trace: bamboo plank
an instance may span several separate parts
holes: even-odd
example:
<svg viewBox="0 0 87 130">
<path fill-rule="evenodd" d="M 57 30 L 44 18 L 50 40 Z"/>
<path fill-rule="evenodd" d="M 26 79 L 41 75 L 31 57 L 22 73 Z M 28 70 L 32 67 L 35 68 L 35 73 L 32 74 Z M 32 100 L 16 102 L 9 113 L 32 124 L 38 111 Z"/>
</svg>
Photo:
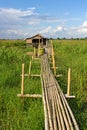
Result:
<svg viewBox="0 0 87 130">
<path fill-rule="evenodd" d="M 26 97 L 33 98 L 42 98 L 42 95 L 38 94 L 17 94 L 18 97 L 23 97 L 28 98 Z"/>
<path fill-rule="evenodd" d="M 61 89 L 60 90 L 60 85 L 59 87 L 57 80 L 56 82 L 58 89 L 60 92 L 65 103 L 68 110 L 68 112 L 70 116 L 71 120 L 72 118 L 72 123 L 74 124 L 75 130 L 79 130 L 79 128 L 75 118 L 73 113 L 65 97 Z"/>
<path fill-rule="evenodd" d="M 70 109 L 69 104 L 67 107 L 68 102 L 67 104 L 66 98 L 65 98 L 63 93 L 59 86 L 59 85 L 56 80 L 54 75 L 52 73 L 50 69 L 49 70 L 48 60 L 46 56 L 44 56 L 42 60 L 42 65 L 41 70 L 42 68 L 42 74 L 44 85 L 44 90 L 43 88 L 45 95 L 45 100 L 47 104 L 46 105 L 48 112 L 47 117 L 48 115 L 49 129 L 50 130 L 50 129 L 54 130 L 58 129 L 59 130 L 79 130 L 78 126 L 73 114 L 72 115 L 72 111 L 70 111 Z"/>
<path fill-rule="evenodd" d="M 28 76 L 35 77 L 40 77 L 42 75 L 36 74 L 29 74 L 31 75 L 27 74 L 24 74 L 24 76 Z M 22 76 L 21 74 L 20 76 Z"/>
<path fill-rule="evenodd" d="M 42 90 L 42 95 L 43 99 L 44 111 L 45 123 L 45 130 L 49 130 L 48 122 L 48 118 L 47 107 L 45 106 L 47 106 L 45 98 L 44 87 L 42 76 L 41 74 L 41 78 Z M 42 70 L 41 68 L 41 72 L 42 74 Z"/>
</svg>

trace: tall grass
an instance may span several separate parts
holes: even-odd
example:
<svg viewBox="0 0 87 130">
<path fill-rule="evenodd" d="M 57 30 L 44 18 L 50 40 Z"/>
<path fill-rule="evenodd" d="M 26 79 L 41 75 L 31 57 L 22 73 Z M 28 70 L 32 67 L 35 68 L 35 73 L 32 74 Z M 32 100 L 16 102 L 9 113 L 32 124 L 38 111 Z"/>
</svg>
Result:
<svg viewBox="0 0 87 130">
<path fill-rule="evenodd" d="M 42 100 L 40 99 L 35 99 L 25 98 L 25 99 L 17 97 L 17 94 L 20 93 L 21 89 L 21 78 L 20 74 L 21 74 L 22 63 L 25 63 L 25 73 L 28 73 L 29 66 L 29 62 L 31 58 L 25 53 L 34 49 L 32 47 L 28 48 L 25 45 L 24 40 L 22 45 L 20 41 L 18 44 L 17 46 L 16 42 L 17 44 L 17 41 L 14 42 L 10 41 L 6 41 L 1 43 L 0 42 L 1 47 L 0 45 L 0 130 L 39 130 L 43 130 L 44 128 L 44 124 L 43 107 Z M 41 89 L 40 78 L 33 78 L 25 77 L 25 93 L 42 93 Z M 37 66 L 39 62 L 38 62 L 33 66 Z M 40 68 L 39 70 L 35 73 L 40 73 Z M 21 44 L 20 46 L 19 43 Z"/>
<path fill-rule="evenodd" d="M 26 47 L 25 42 L 20 40 L 16 41 L 10 40 L 9 41 L 3 40 L 5 41 L 0 41 L 0 130 L 43 130 L 44 128 L 43 103 L 42 105 L 42 99 L 32 99 L 28 98 L 22 99 L 17 97 L 17 94 L 20 93 L 21 79 L 21 75 L 20 77 L 21 71 L 22 63 L 25 63 L 25 73 L 28 73 L 29 69 L 29 62 L 31 58 L 27 54 L 26 56 L 26 52 L 34 50 L 31 46 L 30 48 Z M 87 40 L 55 40 L 57 41 L 53 41 L 55 52 L 56 66 L 58 67 L 57 74 L 61 74 L 64 76 L 57 78 L 57 79 L 64 93 L 66 93 L 67 87 L 67 72 L 69 67 L 70 67 L 72 71 L 71 76 L 71 95 L 75 95 L 77 97 L 74 99 L 68 99 L 68 101 L 73 111 L 79 125 L 80 129 L 81 130 L 87 130 L 87 84 L 86 86 L 87 78 Z M 25 89 L 24 93 L 42 93 L 41 89 L 40 78 L 32 77 L 25 77 L 24 84 L 25 82 Z M 39 74 L 40 72 L 40 61 L 32 61 L 32 65 L 31 72 L 33 74 Z"/>
<path fill-rule="evenodd" d="M 66 93 L 67 87 L 67 72 L 69 67 L 70 67 L 72 71 L 71 74 L 71 95 L 75 95 L 77 97 L 74 99 L 68 99 L 69 105 L 70 103 L 71 108 L 73 111 L 79 125 L 80 129 L 81 130 L 86 130 L 87 128 L 87 40 L 57 40 L 52 44 L 54 44 L 55 54 L 56 64 L 58 67 L 57 73 L 59 74 L 63 74 L 63 76 L 57 79 L 60 84 L 61 87 L 64 93 Z"/>
</svg>

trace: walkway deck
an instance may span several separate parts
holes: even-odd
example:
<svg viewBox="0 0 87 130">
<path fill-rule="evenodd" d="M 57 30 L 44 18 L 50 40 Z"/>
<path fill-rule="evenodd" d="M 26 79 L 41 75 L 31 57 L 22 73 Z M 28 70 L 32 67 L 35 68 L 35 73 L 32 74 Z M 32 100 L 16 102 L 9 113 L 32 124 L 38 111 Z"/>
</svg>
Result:
<svg viewBox="0 0 87 130">
<path fill-rule="evenodd" d="M 48 58 L 46 54 L 42 56 L 41 63 L 41 75 L 43 91 L 44 110 L 45 114 L 45 130 L 79 130 L 79 128 L 74 116 L 72 112 L 70 107 L 69 106 L 65 97 L 61 89 L 52 72 L 50 69 L 49 63 L 48 62 Z"/>
</svg>

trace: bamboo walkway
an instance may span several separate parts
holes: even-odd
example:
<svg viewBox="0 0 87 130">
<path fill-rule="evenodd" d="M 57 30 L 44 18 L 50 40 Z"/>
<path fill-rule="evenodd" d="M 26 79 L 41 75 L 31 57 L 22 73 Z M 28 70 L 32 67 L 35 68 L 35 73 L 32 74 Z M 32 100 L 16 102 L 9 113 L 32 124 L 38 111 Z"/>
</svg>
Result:
<svg viewBox="0 0 87 130">
<path fill-rule="evenodd" d="M 41 78 L 43 94 L 44 109 L 45 117 L 45 130 L 79 130 L 79 128 L 76 121 L 74 116 L 71 110 L 63 93 L 59 85 L 50 69 L 50 66 L 49 66 L 47 54 L 46 54 L 42 56 L 41 61 Z"/>
</svg>

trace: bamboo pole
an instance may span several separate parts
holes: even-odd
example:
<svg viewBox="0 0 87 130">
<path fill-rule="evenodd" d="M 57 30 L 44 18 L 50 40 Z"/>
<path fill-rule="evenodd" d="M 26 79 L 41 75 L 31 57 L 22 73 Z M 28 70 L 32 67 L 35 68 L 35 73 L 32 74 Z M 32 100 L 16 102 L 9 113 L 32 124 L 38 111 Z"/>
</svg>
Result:
<svg viewBox="0 0 87 130">
<path fill-rule="evenodd" d="M 41 69 L 41 79 L 42 91 L 42 96 L 44 108 L 44 112 L 45 124 L 45 130 L 49 130 L 48 125 L 48 117 L 46 104 L 45 95 L 44 90 L 44 86 L 42 76 L 42 66 Z"/>
<path fill-rule="evenodd" d="M 29 98 L 27 97 L 32 98 L 42 98 L 42 95 L 38 94 L 19 94 L 16 96 L 20 97 Z"/>
<path fill-rule="evenodd" d="M 68 79 L 67 92 L 67 96 L 70 96 L 70 85 L 71 73 L 71 69 L 69 67 L 68 72 Z"/>
<path fill-rule="evenodd" d="M 55 77 L 56 75 L 56 68 L 55 64 L 54 51 L 52 41 L 51 39 L 52 51 L 52 61 L 54 72 Z"/>
<path fill-rule="evenodd" d="M 30 59 L 29 70 L 29 74 L 30 76 L 31 68 L 31 61 Z"/>
<path fill-rule="evenodd" d="M 24 62 L 22 65 L 22 76 L 21 89 L 21 95 L 25 94 L 24 93 Z"/>
<path fill-rule="evenodd" d="M 45 90 L 45 96 L 47 105 L 48 115 L 49 125 L 49 129 L 52 130 L 53 130 L 53 125 L 52 120 L 51 111 L 49 103 L 48 95 L 47 91 L 47 87 L 45 86 L 44 90 L 45 88 L 44 92 Z"/>
<path fill-rule="evenodd" d="M 38 56 L 40 56 L 40 39 L 39 37 L 39 41 L 38 52 Z"/>
<path fill-rule="evenodd" d="M 67 99 L 68 98 L 75 98 L 75 96 L 74 95 L 70 95 L 70 87 L 71 75 L 71 69 L 69 67 L 68 72 L 68 77 L 67 90 L 67 94 L 65 95 Z"/>
<path fill-rule="evenodd" d="M 60 88 L 60 87 L 51 71 L 50 72 L 50 76 L 49 73 L 49 66 L 47 65 L 48 63 L 47 59 L 44 55 L 42 63 L 42 71 L 43 81 L 45 96 L 46 101 L 47 105 L 46 108 L 47 106 L 48 114 L 48 118 L 49 126 L 50 128 L 48 129 L 56 129 L 56 125 L 59 129 L 60 130 L 72 130 L 76 129 L 74 130 L 79 130 L 77 123 L 73 114 L 71 110 L 63 93 L 61 89 Z M 55 84 L 49 84 L 52 82 L 54 83 L 55 81 Z"/>
<path fill-rule="evenodd" d="M 38 74 L 24 74 L 24 76 L 28 76 L 35 77 L 40 77 L 42 75 Z M 22 76 L 22 75 L 21 74 L 21 76 Z"/>
<path fill-rule="evenodd" d="M 34 46 L 34 58 L 36 55 L 36 48 Z"/>
<path fill-rule="evenodd" d="M 52 94 L 52 107 L 53 115 L 53 119 L 54 129 L 57 130 L 57 124 L 56 115 L 55 110 L 56 112 L 54 102 L 54 93 L 52 92 L 54 92 L 52 87 L 51 86 L 52 90 L 51 92 Z"/>
</svg>

